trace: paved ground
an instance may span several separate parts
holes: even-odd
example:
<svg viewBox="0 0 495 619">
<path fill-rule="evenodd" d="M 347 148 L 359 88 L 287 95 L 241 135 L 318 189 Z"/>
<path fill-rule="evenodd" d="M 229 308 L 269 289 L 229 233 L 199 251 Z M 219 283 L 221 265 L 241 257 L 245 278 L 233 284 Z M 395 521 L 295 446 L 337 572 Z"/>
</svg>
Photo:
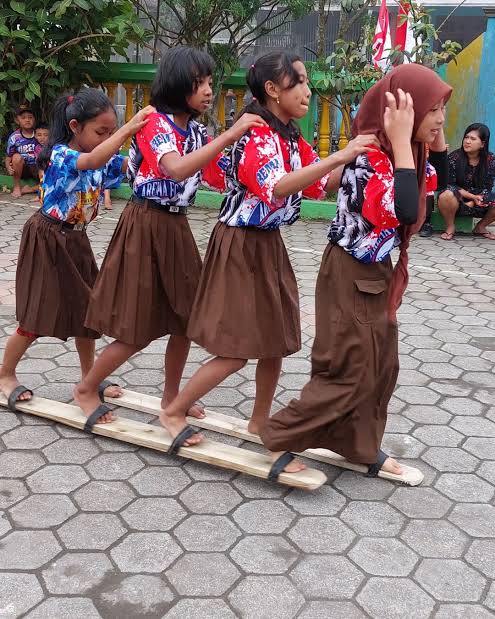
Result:
<svg viewBox="0 0 495 619">
<path fill-rule="evenodd" d="M 409 488 L 324 466 L 330 482 L 319 491 L 308 495 L 248 477 L 99 438 L 87 438 L 80 432 L 31 417 L 0 411 L 0 616 L 57 619 L 127 618 L 248 619 L 356 619 L 361 617 L 392 618 L 482 619 L 495 616 L 495 307 L 494 248 L 491 242 L 464 236 L 452 242 L 417 239 L 411 252 L 412 276 L 407 297 L 400 314 L 402 371 L 390 411 L 384 448 L 424 471 L 426 478 L 422 488 Z M 299 279 L 304 332 L 302 352 L 285 361 L 275 408 L 296 395 L 306 380 L 314 328 L 314 283 L 326 236 L 324 223 L 299 223 L 284 234 Z M 23 381 L 45 397 L 68 401 L 79 370 L 73 344 L 46 340 L 36 344 L 20 367 Z M 1 347 L 14 328 L 14 290 L 15 264 L 21 227 L 33 210 L 0 194 L 0 305 Z M 120 369 L 120 381 L 134 389 L 158 394 L 163 385 L 162 358 L 164 343 L 159 340 Z M 248 416 L 254 399 L 253 364 L 205 398 L 206 405 L 234 416 Z M 92 224 L 90 237 L 99 259 L 103 255 L 122 205 Z M 203 252 L 215 218 L 212 212 L 194 211 L 190 217 L 196 238 Z M 205 359 L 205 353 L 195 347 L 188 363 L 186 377 Z M 122 412 L 137 419 L 152 422 L 152 416 Z"/>
</svg>

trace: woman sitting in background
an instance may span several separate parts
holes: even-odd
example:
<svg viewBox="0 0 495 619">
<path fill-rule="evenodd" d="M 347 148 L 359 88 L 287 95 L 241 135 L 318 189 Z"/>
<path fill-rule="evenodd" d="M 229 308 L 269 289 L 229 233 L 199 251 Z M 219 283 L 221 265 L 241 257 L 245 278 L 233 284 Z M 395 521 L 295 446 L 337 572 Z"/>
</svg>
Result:
<svg viewBox="0 0 495 619">
<path fill-rule="evenodd" d="M 474 228 L 473 234 L 495 241 L 495 233 L 489 231 L 486 227 L 495 221 L 495 195 L 493 191 L 495 176 L 495 157 L 489 150 L 490 131 L 485 124 L 475 123 L 467 127 L 465 131 L 461 148 L 449 154 L 449 182 L 446 190 L 440 194 L 438 201 L 438 208 L 446 223 L 446 231 L 440 236 L 444 240 L 452 240 L 455 234 L 455 216 L 461 216 L 475 217 L 481 219 Z"/>
</svg>

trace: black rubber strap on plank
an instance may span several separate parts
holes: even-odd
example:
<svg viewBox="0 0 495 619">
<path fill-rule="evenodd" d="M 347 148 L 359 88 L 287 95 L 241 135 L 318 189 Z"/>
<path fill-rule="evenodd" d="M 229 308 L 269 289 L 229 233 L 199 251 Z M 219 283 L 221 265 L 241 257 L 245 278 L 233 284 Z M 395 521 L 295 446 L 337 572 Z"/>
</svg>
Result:
<svg viewBox="0 0 495 619">
<path fill-rule="evenodd" d="M 377 457 L 377 462 L 368 466 L 368 471 L 366 474 L 367 477 L 377 477 L 384 463 L 389 456 L 383 450 L 379 450 Z"/>
<path fill-rule="evenodd" d="M 92 430 L 94 426 L 102 416 L 111 411 L 111 409 L 107 405 L 103 404 L 96 409 L 91 414 L 87 419 L 83 429 L 87 433 L 92 434 Z"/>
<path fill-rule="evenodd" d="M 30 393 L 33 397 L 33 391 L 23 385 L 19 385 L 12 391 L 8 398 L 8 407 L 13 413 L 17 412 L 16 404 L 19 400 L 19 396 L 25 393 Z"/>
<path fill-rule="evenodd" d="M 176 454 L 186 441 L 199 431 L 198 430 L 187 424 L 175 438 L 169 448 L 167 453 L 171 455 Z"/>
<path fill-rule="evenodd" d="M 269 472 L 267 479 L 274 482 L 278 480 L 279 475 L 283 472 L 285 468 L 295 457 L 294 453 L 289 452 L 285 452 L 274 462 Z"/>
</svg>

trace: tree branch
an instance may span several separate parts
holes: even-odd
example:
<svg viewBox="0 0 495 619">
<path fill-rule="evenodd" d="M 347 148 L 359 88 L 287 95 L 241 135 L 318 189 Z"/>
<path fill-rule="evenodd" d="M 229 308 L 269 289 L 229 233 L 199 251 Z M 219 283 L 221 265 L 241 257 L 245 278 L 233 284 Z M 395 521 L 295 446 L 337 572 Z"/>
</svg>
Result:
<svg viewBox="0 0 495 619">
<path fill-rule="evenodd" d="M 95 33 L 81 36 L 70 40 L 61 45 L 48 49 L 44 59 L 47 59 L 63 49 L 79 43 L 84 40 L 95 38 L 108 37 L 114 37 L 115 35 L 108 33 Z"/>
</svg>

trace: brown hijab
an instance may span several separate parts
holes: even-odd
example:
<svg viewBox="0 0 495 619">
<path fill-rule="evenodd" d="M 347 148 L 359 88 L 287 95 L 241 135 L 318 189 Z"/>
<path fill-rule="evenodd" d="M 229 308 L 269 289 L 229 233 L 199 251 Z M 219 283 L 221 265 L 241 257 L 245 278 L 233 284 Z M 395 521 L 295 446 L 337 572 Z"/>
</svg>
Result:
<svg viewBox="0 0 495 619">
<path fill-rule="evenodd" d="M 353 138 L 359 134 L 375 134 L 380 142 L 382 148 L 389 156 L 394 164 L 392 148 L 385 131 L 383 119 L 386 104 L 385 92 L 391 92 L 397 97 L 398 88 L 410 93 L 413 100 L 415 115 L 413 133 L 414 137 L 420 125 L 430 110 L 442 100 L 446 102 L 450 97 L 452 90 L 433 70 L 418 64 L 404 64 L 393 69 L 371 88 L 364 97 L 352 127 Z M 408 281 L 408 249 L 411 236 L 420 229 L 425 220 L 426 204 L 425 172 L 426 168 L 426 144 L 412 140 L 411 144 L 417 173 L 420 196 L 417 223 L 407 226 L 400 226 L 399 233 L 401 240 L 399 259 L 395 267 L 389 291 L 389 315 L 392 320 L 396 321 L 396 313 L 401 304 Z"/>
</svg>

